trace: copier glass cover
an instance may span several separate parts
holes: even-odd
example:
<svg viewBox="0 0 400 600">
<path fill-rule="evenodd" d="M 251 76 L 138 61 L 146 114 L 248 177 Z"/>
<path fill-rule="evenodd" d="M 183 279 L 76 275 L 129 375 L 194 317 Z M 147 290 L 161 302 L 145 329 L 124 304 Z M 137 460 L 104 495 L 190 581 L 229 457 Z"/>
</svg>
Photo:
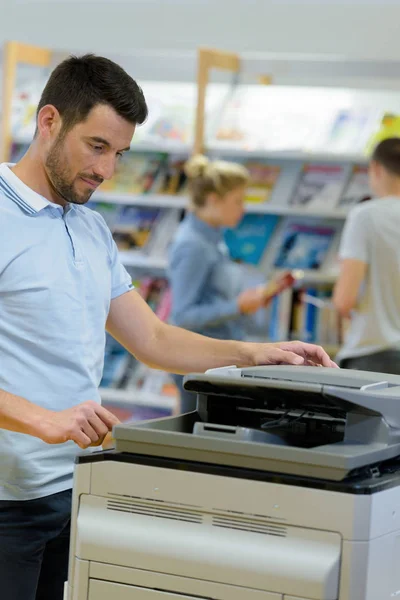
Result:
<svg viewBox="0 0 400 600">
<path fill-rule="evenodd" d="M 183 415 L 145 422 L 125 423 L 114 428 L 117 451 L 228 466 L 340 481 L 366 467 L 373 467 L 400 455 L 400 376 L 376 373 L 316 367 L 262 366 L 247 368 L 228 367 L 185 376 L 184 388 L 197 394 L 197 411 Z"/>
</svg>

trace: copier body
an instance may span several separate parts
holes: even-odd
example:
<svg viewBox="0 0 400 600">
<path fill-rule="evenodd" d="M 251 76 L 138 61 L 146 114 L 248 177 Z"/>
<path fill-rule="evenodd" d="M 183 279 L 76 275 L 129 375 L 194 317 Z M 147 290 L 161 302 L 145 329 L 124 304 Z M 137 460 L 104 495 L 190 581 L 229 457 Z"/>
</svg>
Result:
<svg viewBox="0 0 400 600">
<path fill-rule="evenodd" d="M 188 388 L 198 391 L 198 405 L 195 413 L 143 423 L 126 424 L 116 427 L 116 450 L 79 458 L 75 470 L 69 580 L 66 589 L 66 600 L 180 600 L 197 598 L 223 600 L 388 600 L 400 596 L 400 467 L 397 463 L 396 411 L 390 406 L 400 400 L 400 377 L 355 374 L 350 386 L 351 373 L 332 375 L 321 369 L 315 369 L 329 390 L 318 394 L 323 410 L 317 415 L 315 374 L 306 369 L 270 368 L 259 370 L 234 370 L 191 376 L 185 381 Z M 318 446 L 298 442 L 310 422 L 315 430 L 315 418 L 325 437 L 331 429 L 333 438 Z M 267 424 L 265 429 L 232 424 L 243 411 L 251 411 L 243 420 L 254 424 L 260 413 Z M 386 408 L 386 417 L 370 408 L 380 401 Z M 373 448 L 365 449 L 364 465 L 358 449 L 369 441 Z M 339 447 L 337 453 L 319 451 L 330 445 Z M 333 394 L 330 381 L 333 376 L 340 390 Z M 277 401 L 277 389 L 286 400 L 279 408 Z M 246 374 L 260 385 L 247 385 Z M 368 433 L 360 432 L 359 423 L 365 422 Z M 288 428 L 292 430 L 287 439 L 279 433 Z M 355 401 L 358 394 L 366 400 L 362 406 Z M 218 423 L 203 420 L 208 416 L 215 417 Z M 277 448 L 283 460 L 274 459 Z M 343 420 L 344 407 L 351 416 Z M 307 397 L 312 398 L 312 413 Z M 308 395 L 306 382 L 312 384 Z M 266 442 L 263 434 L 273 436 Z M 262 469 L 263 460 L 269 469 Z"/>
</svg>

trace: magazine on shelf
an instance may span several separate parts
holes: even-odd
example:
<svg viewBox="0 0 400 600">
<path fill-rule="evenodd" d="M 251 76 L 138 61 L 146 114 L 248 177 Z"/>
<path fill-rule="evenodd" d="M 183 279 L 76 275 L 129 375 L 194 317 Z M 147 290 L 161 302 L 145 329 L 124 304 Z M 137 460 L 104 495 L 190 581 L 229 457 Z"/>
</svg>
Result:
<svg viewBox="0 0 400 600">
<path fill-rule="evenodd" d="M 155 181 L 152 189 L 152 193 L 166 195 L 184 195 L 187 191 L 187 178 L 184 171 L 184 166 L 188 156 L 177 156 L 173 155 L 169 155 Z"/>
<path fill-rule="evenodd" d="M 334 116 L 322 145 L 319 149 L 327 152 L 356 154 L 362 152 L 370 135 L 371 129 L 376 119 L 376 111 L 369 108 L 356 108 L 352 108 L 340 109 Z"/>
<path fill-rule="evenodd" d="M 323 110 L 316 111 L 314 106 L 310 107 L 310 100 L 314 90 L 306 90 L 276 86 L 240 85 L 233 92 L 218 122 L 215 127 L 208 145 L 219 149 L 228 148 L 240 148 L 244 150 L 285 151 L 300 151 L 312 145 L 315 137 L 326 117 Z"/>
<path fill-rule="evenodd" d="M 348 208 L 371 197 L 371 192 L 369 184 L 368 166 L 360 165 L 353 166 L 353 170 L 349 182 L 338 202 L 338 208 Z"/>
<path fill-rule="evenodd" d="M 245 201 L 258 203 L 267 202 L 270 198 L 272 192 L 276 184 L 282 168 L 278 165 L 273 165 L 258 161 L 245 161 L 244 166 L 248 169 L 250 176 L 250 182 L 247 188 Z"/>
<path fill-rule="evenodd" d="M 345 166 L 326 164 L 309 164 L 304 167 L 294 193 L 289 203 L 294 206 L 301 206 L 307 209 L 329 210 L 337 206 L 338 201 L 346 180 L 346 170 Z"/>
<path fill-rule="evenodd" d="M 164 209 L 155 222 L 145 249 L 147 253 L 154 257 L 166 257 L 169 247 L 179 225 L 180 221 L 180 211 L 176 209 Z"/>
<path fill-rule="evenodd" d="M 271 237 L 279 220 L 278 215 L 256 214 L 246 214 L 238 226 L 234 229 L 227 229 L 224 234 L 225 241 L 232 259 L 238 261 L 257 265 L 260 261 Z"/>
<path fill-rule="evenodd" d="M 176 209 L 169 209 L 152 206 L 146 206 L 145 202 L 141 205 L 120 205 L 112 203 L 91 201 L 86 205 L 102 215 L 111 231 L 119 251 L 140 251 L 155 257 L 164 257 L 180 222 L 180 211 Z"/>
<path fill-rule="evenodd" d="M 173 380 L 169 374 L 149 367 L 140 362 L 135 358 L 111 336 L 107 333 L 106 340 L 104 370 L 100 388 L 108 388 L 119 389 L 132 392 L 132 402 L 134 402 L 134 394 L 139 391 L 149 395 L 149 404 L 154 404 L 154 398 L 158 396 L 165 398 L 175 398 L 178 392 Z M 167 278 L 146 277 L 139 280 L 133 280 L 134 286 L 161 320 L 168 321 L 171 308 L 171 300 L 169 284 Z"/>
<path fill-rule="evenodd" d="M 196 105 L 196 85 L 178 82 L 154 82 L 150 81 L 143 84 L 143 90 L 149 110 L 148 118 L 144 124 L 136 129 L 134 140 L 134 144 L 140 142 L 178 147 L 183 145 L 192 143 Z"/>
<path fill-rule="evenodd" d="M 135 195 L 140 194 L 145 194 L 151 191 L 154 184 L 167 159 L 166 153 L 150 152 L 142 153 L 130 151 L 126 153 L 120 160 L 117 166 L 115 175 L 111 180 L 103 182 L 101 189 L 102 192 L 115 192 Z"/>
<path fill-rule="evenodd" d="M 121 206 L 111 230 L 115 241 L 120 251 L 127 250 L 142 250 L 146 248 L 157 224 L 167 210 L 155 207 L 125 205 Z"/>
<path fill-rule="evenodd" d="M 274 248 L 273 268 L 277 269 L 302 270 L 316 270 L 321 268 L 326 260 L 337 232 L 337 228 L 333 225 L 324 225 L 315 220 L 298 220 L 289 218 L 284 223 L 279 233 L 279 237 Z"/>
</svg>

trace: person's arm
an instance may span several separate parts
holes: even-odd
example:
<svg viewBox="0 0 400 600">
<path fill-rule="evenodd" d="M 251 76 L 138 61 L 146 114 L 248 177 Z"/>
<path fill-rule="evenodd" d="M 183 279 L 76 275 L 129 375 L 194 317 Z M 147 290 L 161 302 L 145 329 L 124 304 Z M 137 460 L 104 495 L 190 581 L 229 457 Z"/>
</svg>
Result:
<svg viewBox="0 0 400 600">
<path fill-rule="evenodd" d="M 367 263 L 361 260 L 348 258 L 341 261 L 340 270 L 340 274 L 334 289 L 333 300 L 334 306 L 342 317 L 346 317 L 350 316 L 351 312 L 357 305 L 360 289 L 367 270 Z"/>
<path fill-rule="evenodd" d="M 342 317 L 348 317 L 353 309 L 356 308 L 362 282 L 366 276 L 369 259 L 369 240 L 371 233 L 371 225 L 369 212 L 362 207 L 357 207 L 349 214 L 344 227 L 339 251 L 340 265 L 340 271 L 338 279 L 333 291 L 333 303 L 339 313 Z"/>
<path fill-rule="evenodd" d="M 23 398 L 0 389 L 0 428 L 33 436 L 38 438 L 49 444 L 58 444 L 73 440 L 80 448 L 85 448 L 91 445 L 100 445 L 105 437 L 119 421 L 114 415 L 93 401 L 88 401 L 66 410 L 60 411 L 52 411 L 41 407 Z"/>
<path fill-rule="evenodd" d="M 219 298 L 214 298 L 202 303 L 201 298 L 213 265 L 213 259 L 204 249 L 201 244 L 192 241 L 180 245 L 173 250 L 171 257 L 169 272 L 169 277 L 171 288 L 173 305 L 172 309 L 174 321 L 178 326 L 190 329 L 202 329 L 239 316 L 240 311 L 237 299 L 227 300 Z"/>
<path fill-rule="evenodd" d="M 174 373 L 183 374 L 191 372 L 203 372 L 210 368 L 233 365 L 240 366 L 250 366 L 266 364 L 321 364 L 325 366 L 336 366 L 321 347 L 300 342 L 287 342 L 271 344 L 216 340 L 161 322 L 137 292 L 131 291 L 112 300 L 106 326 L 108 332 L 140 361 L 150 366 Z"/>
</svg>

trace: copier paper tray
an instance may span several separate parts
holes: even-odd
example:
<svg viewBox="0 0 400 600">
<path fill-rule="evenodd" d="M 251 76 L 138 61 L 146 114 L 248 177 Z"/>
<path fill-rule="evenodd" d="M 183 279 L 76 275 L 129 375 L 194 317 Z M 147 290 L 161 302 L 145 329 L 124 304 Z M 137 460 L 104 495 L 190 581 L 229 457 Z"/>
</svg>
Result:
<svg viewBox="0 0 400 600">
<path fill-rule="evenodd" d="M 149 421 L 120 424 L 114 428 L 117 451 L 191 461 L 340 481 L 362 468 L 377 465 L 400 455 L 400 376 L 358 371 L 310 367 L 267 366 L 247 368 L 228 367 L 185 376 L 184 388 L 197 394 L 197 411 L 183 415 Z"/>
</svg>

